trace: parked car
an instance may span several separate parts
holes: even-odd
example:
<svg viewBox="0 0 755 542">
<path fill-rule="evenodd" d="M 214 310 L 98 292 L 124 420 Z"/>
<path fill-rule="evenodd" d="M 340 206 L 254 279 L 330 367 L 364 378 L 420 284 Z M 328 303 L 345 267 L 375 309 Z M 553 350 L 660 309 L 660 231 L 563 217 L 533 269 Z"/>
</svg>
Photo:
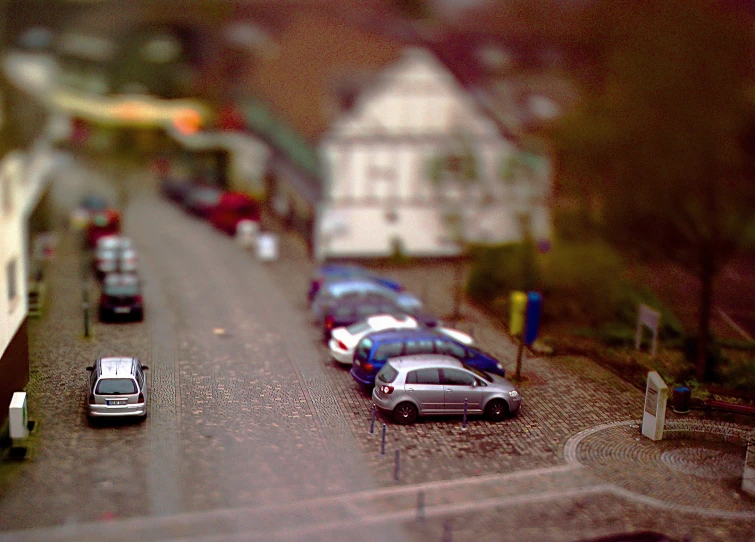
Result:
<svg viewBox="0 0 755 542">
<path fill-rule="evenodd" d="M 325 316 L 323 320 L 323 341 L 327 344 L 331 337 L 332 330 L 339 327 L 347 327 L 374 315 L 383 314 L 390 314 L 399 316 L 408 313 L 395 302 L 380 295 L 366 294 L 368 295 L 355 294 L 342 297 L 330 304 L 325 312 Z M 439 319 L 433 314 L 421 310 L 411 311 L 410 315 L 427 327 L 433 327 L 439 324 Z"/>
<path fill-rule="evenodd" d="M 79 207 L 90 215 L 90 216 L 98 212 L 105 211 L 109 206 L 107 200 L 102 196 L 90 193 L 86 195 L 80 200 Z"/>
<path fill-rule="evenodd" d="M 248 220 L 259 223 L 260 219 L 260 212 L 259 203 L 252 197 L 242 193 L 230 192 L 225 192 L 221 196 L 218 202 L 210 212 L 208 217 L 211 223 L 218 229 L 230 235 L 235 235 L 239 221 Z"/>
<path fill-rule="evenodd" d="M 98 240 L 102 237 L 120 233 L 121 220 L 120 213 L 114 209 L 107 209 L 93 213 L 86 227 L 86 236 L 88 245 L 92 248 L 96 247 Z"/>
<path fill-rule="evenodd" d="M 389 358 L 417 354 L 432 354 L 449 355 L 479 370 L 494 373 L 505 378 L 505 370 L 502 364 L 493 357 L 471 346 L 459 342 L 447 335 L 428 329 L 405 329 L 401 330 L 387 330 L 368 334 L 360 340 L 355 350 L 352 367 L 350 374 L 362 388 L 371 388 L 375 382 L 375 376 Z"/>
<path fill-rule="evenodd" d="M 329 306 L 341 298 L 355 294 L 379 296 L 394 303 L 403 311 L 411 313 L 421 311 L 423 307 L 422 302 L 415 296 L 407 292 L 399 292 L 379 284 L 368 278 L 351 278 L 337 281 L 324 283 L 313 300 L 311 308 L 312 316 L 316 323 L 322 324 Z"/>
<path fill-rule="evenodd" d="M 133 244 L 130 238 L 119 235 L 106 235 L 99 238 L 96 245 L 94 256 L 94 268 L 98 278 L 102 279 L 106 274 L 121 271 L 136 271 L 136 254 L 133 248 Z"/>
<path fill-rule="evenodd" d="M 329 280 L 336 279 L 363 278 L 371 278 L 376 282 L 384 286 L 397 291 L 401 291 L 404 289 L 400 282 L 392 279 L 379 276 L 362 266 L 355 264 L 327 264 L 318 268 L 310 283 L 310 287 L 308 293 L 308 300 L 312 302 L 323 283 Z"/>
<path fill-rule="evenodd" d="M 137 359 L 132 357 L 104 357 L 97 359 L 94 365 L 87 367 L 89 373 L 87 411 L 89 418 L 108 417 L 137 416 L 143 418 L 147 417 L 147 384 L 144 371 L 149 369 Z"/>
<path fill-rule="evenodd" d="M 99 304 L 99 319 L 103 322 L 111 321 L 117 319 L 126 319 L 138 321 L 142 321 L 144 316 L 143 300 L 140 281 L 137 275 L 133 273 L 109 273 L 104 278 Z"/>
<path fill-rule="evenodd" d="M 452 414 L 463 414 L 465 410 L 469 414 L 485 414 L 491 421 L 499 421 L 519 411 L 521 404 L 521 395 L 513 384 L 501 376 L 481 371 L 450 356 L 425 354 L 389 359 L 378 373 L 372 395 L 373 401 L 377 408 L 389 414 L 399 424 L 412 424 L 420 416 Z"/>
<path fill-rule="evenodd" d="M 351 366 L 353 362 L 354 350 L 361 339 L 369 333 L 393 329 L 424 329 L 423 323 L 408 315 L 381 314 L 369 317 L 363 321 L 351 325 L 347 327 L 340 327 L 332 330 L 329 345 L 330 352 L 333 359 L 339 363 Z M 437 331 L 450 337 L 465 345 L 470 345 L 474 342 L 472 337 L 458 330 L 442 327 L 435 327 Z"/>
<path fill-rule="evenodd" d="M 209 215 L 213 208 L 218 204 L 223 193 L 222 189 L 216 186 L 198 183 L 192 183 L 184 195 L 182 204 L 186 211 L 198 217 L 205 218 Z"/>
</svg>

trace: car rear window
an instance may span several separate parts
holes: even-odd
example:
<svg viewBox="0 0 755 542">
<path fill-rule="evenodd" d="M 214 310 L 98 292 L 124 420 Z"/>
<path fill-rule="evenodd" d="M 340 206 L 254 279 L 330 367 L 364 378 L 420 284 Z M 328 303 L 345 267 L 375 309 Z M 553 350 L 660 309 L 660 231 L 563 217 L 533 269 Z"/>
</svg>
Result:
<svg viewBox="0 0 755 542">
<path fill-rule="evenodd" d="M 365 322 L 360 322 L 347 327 L 347 330 L 353 335 L 367 331 L 371 329 L 370 325 Z"/>
<path fill-rule="evenodd" d="M 399 372 L 388 362 L 378 373 L 377 378 L 386 383 L 392 383 L 395 379 Z"/>
<path fill-rule="evenodd" d="M 96 394 L 134 394 L 138 391 L 134 380 L 129 378 L 106 378 L 100 380 L 97 386 Z"/>
</svg>

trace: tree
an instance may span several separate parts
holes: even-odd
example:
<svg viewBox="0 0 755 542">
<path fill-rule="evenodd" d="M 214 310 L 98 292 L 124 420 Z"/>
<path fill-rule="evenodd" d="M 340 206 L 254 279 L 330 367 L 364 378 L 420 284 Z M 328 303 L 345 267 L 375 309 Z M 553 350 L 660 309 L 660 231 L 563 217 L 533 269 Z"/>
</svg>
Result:
<svg viewBox="0 0 755 542">
<path fill-rule="evenodd" d="M 656 0 L 638 3 L 631 9 L 618 11 L 611 0 L 597 0 L 594 5 L 595 39 L 601 41 L 601 76 L 585 86 L 582 106 L 562 122 L 555 135 L 560 166 L 560 180 L 581 183 L 584 193 L 599 197 L 603 210 L 599 226 L 610 240 L 621 246 L 640 250 L 643 254 L 669 257 L 697 275 L 701 283 L 697 332 L 696 377 L 702 381 L 706 376 L 710 316 L 715 275 L 738 248 L 755 209 L 753 178 L 747 172 L 743 140 L 754 109 L 747 96 L 747 80 L 752 74 L 753 39 L 748 17 L 735 12 L 733 7 L 710 0 Z"/>
</svg>

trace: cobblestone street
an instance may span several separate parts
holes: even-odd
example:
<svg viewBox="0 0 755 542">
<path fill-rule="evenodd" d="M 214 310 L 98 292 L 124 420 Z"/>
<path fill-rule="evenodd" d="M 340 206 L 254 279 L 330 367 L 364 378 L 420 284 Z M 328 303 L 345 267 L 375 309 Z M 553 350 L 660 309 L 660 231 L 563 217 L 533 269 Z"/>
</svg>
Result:
<svg viewBox="0 0 755 542">
<path fill-rule="evenodd" d="M 153 177 L 137 171 L 129 178 L 130 196 L 124 230 L 135 240 L 145 281 L 146 322 L 137 324 L 92 324 L 93 337 L 83 338 L 80 242 L 76 231 L 61 231 L 57 255 L 48 268 L 49 301 L 42 319 L 29 321 L 32 378 L 28 388 L 30 417 L 39 424 L 31 438 L 32 458 L 20 465 L 4 462 L 1 468 L 13 475 L 0 494 L 1 540 L 158 539 L 226 540 L 401 540 L 399 529 L 412 541 L 439 540 L 452 531 L 454 541 L 509 540 L 577 540 L 625 531 L 654 530 L 680 540 L 749 540 L 755 524 L 755 501 L 739 491 L 746 441 L 752 428 L 716 422 L 701 417 L 667 414 L 666 439 L 654 443 L 641 436 L 638 424 L 643 412 L 643 393 L 589 360 L 530 357 L 524 359 L 521 414 L 496 424 L 473 416 L 464 430 L 459 417 L 431 418 L 410 426 L 398 426 L 379 414 L 370 435 L 371 398 L 360 392 L 346 369 L 331 360 L 308 316 L 305 294 L 315 265 L 307 258 L 303 240 L 268 220 L 266 224 L 280 235 L 280 259 L 262 263 L 229 238 L 156 196 Z M 86 368 L 98 355 L 135 355 L 150 367 L 151 410 L 145 423 L 89 425 L 84 414 Z M 386 269 L 387 273 L 424 298 L 428 309 L 444 317 L 452 313 L 454 263 L 430 262 Z M 476 309 L 465 304 L 458 328 L 473 333 L 480 347 L 498 357 L 513 375 L 517 348 L 504 330 Z M 380 454 L 382 423 L 386 424 L 386 454 Z M 91 280 L 89 300 L 96 300 L 96 285 Z"/>
</svg>

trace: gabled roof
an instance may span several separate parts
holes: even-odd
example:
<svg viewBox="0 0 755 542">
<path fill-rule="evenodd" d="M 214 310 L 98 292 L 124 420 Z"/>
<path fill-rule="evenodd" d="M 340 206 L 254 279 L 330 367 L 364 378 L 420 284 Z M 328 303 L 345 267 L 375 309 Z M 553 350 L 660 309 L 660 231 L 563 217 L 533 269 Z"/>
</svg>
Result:
<svg viewBox="0 0 755 542">
<path fill-rule="evenodd" d="M 314 145 L 340 112 L 341 106 L 334 99 L 334 93 L 339 90 L 345 95 L 357 91 L 371 79 L 371 75 L 399 59 L 403 47 L 402 43 L 387 36 L 359 28 L 344 21 L 313 10 L 301 10 L 294 15 L 290 24 L 280 35 L 277 56 L 263 59 L 254 67 L 247 85 L 261 101 L 268 104 L 274 115 L 285 122 L 307 141 Z"/>
</svg>

